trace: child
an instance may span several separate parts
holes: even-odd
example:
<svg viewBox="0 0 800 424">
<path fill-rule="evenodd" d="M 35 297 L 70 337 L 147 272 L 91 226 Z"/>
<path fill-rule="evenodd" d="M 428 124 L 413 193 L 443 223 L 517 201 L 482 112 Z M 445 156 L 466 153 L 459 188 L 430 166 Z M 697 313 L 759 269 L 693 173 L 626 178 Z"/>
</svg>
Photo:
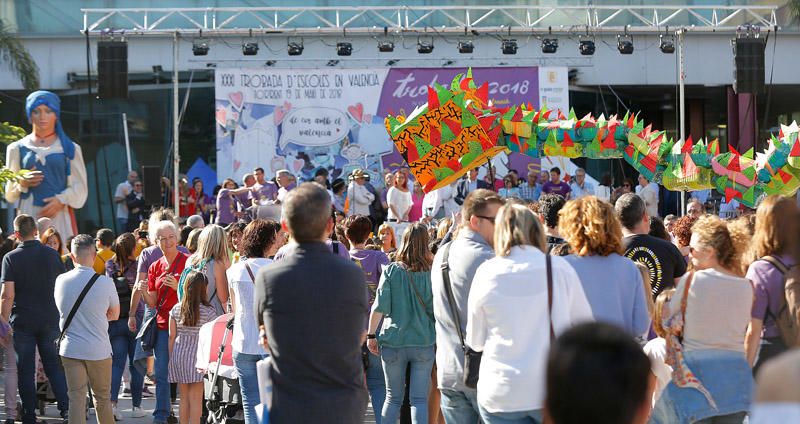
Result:
<svg viewBox="0 0 800 424">
<path fill-rule="evenodd" d="M 644 351 L 651 360 L 651 372 L 656 378 L 656 389 L 653 394 L 653 405 L 654 407 L 663 390 L 669 383 L 671 379 L 672 369 L 665 361 L 666 357 L 666 331 L 663 326 L 665 306 L 668 304 L 676 289 L 668 289 L 659 294 L 656 300 L 652 313 L 652 325 L 657 337 L 649 341 L 644 347 Z"/>
<path fill-rule="evenodd" d="M 188 274 L 185 284 L 185 294 L 181 302 L 175 305 L 170 312 L 169 335 L 169 356 L 168 379 L 170 383 L 178 383 L 180 395 L 179 414 L 180 424 L 197 423 L 201 422 L 201 418 L 203 398 L 203 376 L 195 368 L 199 330 L 202 325 L 216 318 L 216 312 L 207 299 L 207 280 L 204 274 L 192 271 Z"/>
</svg>

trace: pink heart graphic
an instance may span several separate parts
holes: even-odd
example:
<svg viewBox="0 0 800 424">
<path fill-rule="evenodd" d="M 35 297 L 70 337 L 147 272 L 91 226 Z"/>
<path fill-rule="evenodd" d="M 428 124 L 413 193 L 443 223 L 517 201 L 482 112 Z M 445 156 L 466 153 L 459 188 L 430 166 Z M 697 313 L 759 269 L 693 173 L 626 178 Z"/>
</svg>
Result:
<svg viewBox="0 0 800 424">
<path fill-rule="evenodd" d="M 300 171 L 304 165 L 304 160 L 300 159 L 298 159 L 293 161 L 293 166 L 295 174 L 296 173 Z"/>
<path fill-rule="evenodd" d="M 227 113 L 226 109 L 222 108 L 218 108 L 216 111 L 215 117 L 216 121 L 220 126 L 225 127 L 226 123 L 226 117 Z"/>
<path fill-rule="evenodd" d="M 241 165 L 241 162 L 237 160 L 234 160 L 233 164 L 233 168 L 234 172 L 238 170 L 238 169 Z"/>
<path fill-rule="evenodd" d="M 286 112 L 282 106 L 276 106 L 273 113 L 274 117 L 274 123 L 277 127 L 282 121 L 284 117 Z"/>
<path fill-rule="evenodd" d="M 360 102 L 355 105 L 351 106 L 350 105 L 347 109 L 351 116 L 358 122 L 362 122 L 363 114 L 363 106 Z"/>
<path fill-rule="evenodd" d="M 368 124 L 372 122 L 372 115 L 370 114 L 364 114 L 362 122 Z"/>
<path fill-rule="evenodd" d="M 290 102 L 286 101 L 285 101 L 283 106 L 284 110 L 288 112 L 292 107 L 292 104 Z"/>
<path fill-rule="evenodd" d="M 240 90 L 239 92 L 230 93 L 229 98 L 233 104 L 237 109 L 241 109 L 243 104 L 243 94 Z"/>
</svg>

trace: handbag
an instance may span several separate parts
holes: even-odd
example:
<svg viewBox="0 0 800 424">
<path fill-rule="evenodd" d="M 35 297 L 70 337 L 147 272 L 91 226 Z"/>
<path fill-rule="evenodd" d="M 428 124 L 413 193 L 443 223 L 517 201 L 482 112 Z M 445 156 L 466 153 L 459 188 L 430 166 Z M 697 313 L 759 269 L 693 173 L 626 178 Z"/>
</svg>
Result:
<svg viewBox="0 0 800 424">
<path fill-rule="evenodd" d="M 166 300 L 166 294 L 156 308 L 155 314 L 150 315 L 143 323 L 137 336 L 136 339 L 140 341 L 143 350 L 147 351 L 154 350 L 157 338 L 157 318 L 161 308 Z M 167 274 L 170 274 L 174 269 L 175 263 L 178 261 L 173 261 L 171 270 L 168 270 Z"/>
<path fill-rule="evenodd" d="M 57 352 L 60 352 L 60 345 L 62 341 L 65 336 L 66 332 L 78 309 L 81 304 L 91 288 L 100 276 L 100 274 L 94 273 L 81 292 L 69 313 L 66 319 L 63 327 L 58 338 L 54 342 Z"/>
<path fill-rule="evenodd" d="M 477 387 L 482 352 L 475 351 L 465 344 L 465 340 L 461 325 L 460 319 L 453 295 L 452 284 L 449 275 L 449 250 L 452 242 L 444 246 L 443 259 L 441 266 L 443 275 L 444 288 L 448 299 L 448 303 L 454 320 L 464 356 L 464 371 L 463 382 L 465 386 L 473 389 Z M 552 270 L 551 257 L 548 253 L 546 256 L 546 266 L 548 301 L 548 311 L 550 338 L 551 342 L 555 339 L 555 335 L 552 320 Z"/>
</svg>

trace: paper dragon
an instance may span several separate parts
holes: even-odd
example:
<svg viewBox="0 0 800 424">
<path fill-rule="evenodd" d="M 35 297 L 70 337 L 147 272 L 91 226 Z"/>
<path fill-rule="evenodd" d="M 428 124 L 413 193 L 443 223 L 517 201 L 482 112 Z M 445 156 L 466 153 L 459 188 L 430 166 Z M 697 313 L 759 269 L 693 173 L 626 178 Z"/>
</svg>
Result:
<svg viewBox="0 0 800 424">
<path fill-rule="evenodd" d="M 537 111 L 530 104 L 496 108 L 488 99 L 488 83 L 476 86 L 470 69 L 466 75 L 460 74 L 454 78 L 449 88 L 436 84 L 428 89 L 428 104 L 419 106 L 408 116 L 386 116 L 386 128 L 396 147 L 425 191 L 429 192 L 457 181 L 470 169 L 482 165 L 500 152 L 516 152 L 536 158 L 545 156 L 584 157 L 595 159 L 622 158 L 651 181 L 659 181 L 670 191 L 715 189 L 725 196 L 728 202 L 734 199 L 753 209 L 767 194 L 793 195 L 800 186 L 800 129 L 795 121 L 789 126 L 782 125 L 780 133 L 772 136 L 767 151 L 754 155 L 753 148 L 742 154 L 730 146 L 728 152 L 721 153 L 718 140 L 694 142 L 690 137 L 676 142 L 669 138 L 664 131 L 654 130 L 632 113 L 626 113 L 623 118 L 586 115 L 579 120 L 571 109 L 566 117 L 561 111 L 549 110 L 545 107 Z"/>
</svg>

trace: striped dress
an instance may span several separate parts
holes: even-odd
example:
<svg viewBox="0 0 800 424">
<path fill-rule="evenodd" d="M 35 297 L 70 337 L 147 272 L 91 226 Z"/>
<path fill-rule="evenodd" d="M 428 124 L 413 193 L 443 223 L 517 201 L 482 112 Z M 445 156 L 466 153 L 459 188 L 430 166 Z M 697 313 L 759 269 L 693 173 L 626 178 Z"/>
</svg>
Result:
<svg viewBox="0 0 800 424">
<path fill-rule="evenodd" d="M 217 315 L 215 308 L 211 306 L 200 305 L 200 315 L 196 326 L 186 326 L 181 324 L 180 313 L 180 309 L 181 303 L 177 303 L 170 311 L 170 317 L 174 319 L 177 323 L 177 334 L 172 353 L 169 359 L 168 372 L 168 381 L 171 383 L 195 383 L 202 382 L 204 376 L 197 371 L 195 366 L 197 351 L 199 330 L 202 325 L 215 319 Z"/>
</svg>

